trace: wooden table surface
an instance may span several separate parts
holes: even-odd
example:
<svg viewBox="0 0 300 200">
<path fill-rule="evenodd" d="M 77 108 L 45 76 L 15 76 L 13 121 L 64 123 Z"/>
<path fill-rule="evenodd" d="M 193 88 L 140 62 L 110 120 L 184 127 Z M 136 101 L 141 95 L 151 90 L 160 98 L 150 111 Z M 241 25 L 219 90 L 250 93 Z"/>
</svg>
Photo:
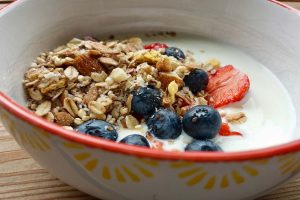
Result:
<svg viewBox="0 0 300 200">
<path fill-rule="evenodd" d="M 11 135 L 5 130 L 0 123 L 0 200 L 55 200 L 53 199 L 65 200 L 69 199 L 76 200 L 93 200 L 94 198 L 79 191 L 64 183 L 51 175 L 31 158 L 29 154 L 24 151 L 15 141 Z M 275 191 L 256 200 L 300 200 L 300 177 L 287 183 Z M 292 1 L 294 2 L 286 2 L 290 5 L 300 10 L 300 2 Z M 0 9 L 6 5 L 9 1 L 0 0 Z"/>
</svg>

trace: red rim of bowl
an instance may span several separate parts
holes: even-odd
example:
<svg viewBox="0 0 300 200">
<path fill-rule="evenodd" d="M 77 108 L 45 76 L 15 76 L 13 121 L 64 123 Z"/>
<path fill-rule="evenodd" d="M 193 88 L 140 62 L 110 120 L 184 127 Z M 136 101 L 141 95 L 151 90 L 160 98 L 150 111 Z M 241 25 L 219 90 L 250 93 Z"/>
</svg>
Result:
<svg viewBox="0 0 300 200">
<path fill-rule="evenodd" d="M 50 133 L 71 141 L 86 145 L 90 147 L 102 149 L 108 151 L 124 154 L 157 159 L 166 160 L 203 161 L 216 162 L 225 161 L 232 161 L 255 160 L 293 152 L 300 150 L 300 139 L 289 143 L 267 148 L 260 149 L 256 150 L 236 152 L 227 152 L 229 153 L 221 152 L 170 152 L 133 146 L 126 145 L 82 134 L 77 134 L 72 131 L 67 130 L 36 115 L 27 109 L 23 107 L 2 92 L 0 92 L 0 106 L 18 118 L 42 129 L 47 131 Z M 289 10 L 299 12 L 298 10 L 274 0 L 268 0 L 269 2 L 277 4 Z"/>
</svg>

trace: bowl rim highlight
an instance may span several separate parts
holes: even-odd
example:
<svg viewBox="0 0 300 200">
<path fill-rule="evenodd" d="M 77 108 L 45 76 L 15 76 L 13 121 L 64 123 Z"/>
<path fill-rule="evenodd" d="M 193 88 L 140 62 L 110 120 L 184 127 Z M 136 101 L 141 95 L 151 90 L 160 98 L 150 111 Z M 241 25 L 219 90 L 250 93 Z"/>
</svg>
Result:
<svg viewBox="0 0 300 200">
<path fill-rule="evenodd" d="M 260 149 L 254 150 L 235 152 L 170 152 L 157 150 L 117 143 L 115 142 L 82 134 L 75 134 L 74 131 L 67 130 L 36 115 L 34 113 L 17 103 L 11 98 L 2 92 L 0 90 L 0 106 L 4 109 L 23 121 L 64 139 L 88 146 L 89 147 L 101 149 L 107 151 L 124 154 L 131 156 L 143 157 L 155 159 L 166 160 L 200 161 L 211 162 L 216 162 L 225 161 L 227 162 L 240 161 L 262 159 L 283 154 L 292 153 L 300 150 L 300 139 L 288 143 Z M 276 4 L 290 11 L 294 14 L 300 15 L 300 11 L 276 0 L 265 0 L 271 3 Z M 13 5 L 17 5 L 17 3 L 22 1 L 17 0 L 12 3 L 0 9 L 1 12 L 6 11 Z"/>
</svg>

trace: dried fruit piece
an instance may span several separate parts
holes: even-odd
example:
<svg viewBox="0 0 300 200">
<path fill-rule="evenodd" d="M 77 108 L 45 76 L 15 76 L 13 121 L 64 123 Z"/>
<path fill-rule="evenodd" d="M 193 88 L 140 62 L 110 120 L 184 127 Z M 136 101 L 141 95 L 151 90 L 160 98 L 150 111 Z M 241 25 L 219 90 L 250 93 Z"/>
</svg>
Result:
<svg viewBox="0 0 300 200">
<path fill-rule="evenodd" d="M 171 72 L 173 69 L 172 62 L 171 64 L 170 58 L 166 57 L 161 58 L 156 64 L 156 69 L 157 67 L 158 71 L 165 72 Z"/>
<path fill-rule="evenodd" d="M 149 62 L 147 63 L 153 64 L 157 63 L 161 58 L 162 56 L 160 52 L 153 50 L 152 50 L 145 52 L 146 53 L 136 55 L 134 58 L 134 60 L 138 63 Z"/>
<path fill-rule="evenodd" d="M 160 72 L 158 78 L 158 79 L 161 83 L 162 85 L 160 86 L 164 89 L 166 89 L 169 84 L 173 81 L 174 81 L 179 85 L 177 86 L 182 86 L 183 84 L 183 80 L 175 74 L 169 73 Z"/>
<path fill-rule="evenodd" d="M 174 81 L 172 81 L 168 86 L 168 90 L 171 100 L 172 105 L 175 101 L 175 95 L 178 91 L 178 86 L 176 82 Z"/>
<path fill-rule="evenodd" d="M 151 43 L 153 44 L 144 45 L 144 49 L 150 49 L 159 50 L 161 48 L 168 48 L 168 46 L 166 44 L 162 43 Z"/>
<path fill-rule="evenodd" d="M 232 65 L 229 65 L 218 69 L 215 74 L 209 76 L 209 82 L 207 87 L 209 104 L 209 105 L 216 108 L 230 104 L 241 100 L 245 96 L 248 91 L 250 87 L 250 83 L 249 79 L 247 75 L 234 68 Z"/>
<path fill-rule="evenodd" d="M 238 132 L 234 131 L 231 131 L 229 125 L 226 123 L 222 123 L 219 133 L 219 135 L 224 136 L 242 136 L 242 134 Z"/>
<path fill-rule="evenodd" d="M 100 63 L 97 59 L 90 56 L 86 54 L 84 54 L 77 56 L 75 59 L 75 67 L 80 73 L 81 74 L 85 76 L 90 76 L 92 72 L 100 72 L 102 71 L 102 67 Z"/>
</svg>

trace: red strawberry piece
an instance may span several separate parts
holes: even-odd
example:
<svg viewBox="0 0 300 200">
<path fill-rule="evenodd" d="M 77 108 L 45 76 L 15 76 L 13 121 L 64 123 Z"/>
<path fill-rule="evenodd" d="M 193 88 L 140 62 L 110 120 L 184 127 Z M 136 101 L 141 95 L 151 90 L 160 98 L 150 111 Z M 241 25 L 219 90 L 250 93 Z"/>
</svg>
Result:
<svg viewBox="0 0 300 200">
<path fill-rule="evenodd" d="M 222 123 L 219 133 L 219 135 L 224 136 L 242 136 L 242 134 L 238 132 L 234 131 L 231 131 L 229 125 L 226 123 Z"/>
<path fill-rule="evenodd" d="M 221 107 L 238 101 L 242 100 L 248 91 L 250 87 L 250 82 L 248 76 L 236 69 L 231 65 L 226 66 L 218 69 L 215 74 L 210 75 L 208 84 L 207 88 L 209 105 L 215 108 Z"/>
<path fill-rule="evenodd" d="M 152 49 L 157 50 L 161 48 L 168 48 L 168 46 L 166 44 L 162 43 L 153 43 L 151 44 L 146 45 L 145 44 L 144 49 Z"/>
</svg>

